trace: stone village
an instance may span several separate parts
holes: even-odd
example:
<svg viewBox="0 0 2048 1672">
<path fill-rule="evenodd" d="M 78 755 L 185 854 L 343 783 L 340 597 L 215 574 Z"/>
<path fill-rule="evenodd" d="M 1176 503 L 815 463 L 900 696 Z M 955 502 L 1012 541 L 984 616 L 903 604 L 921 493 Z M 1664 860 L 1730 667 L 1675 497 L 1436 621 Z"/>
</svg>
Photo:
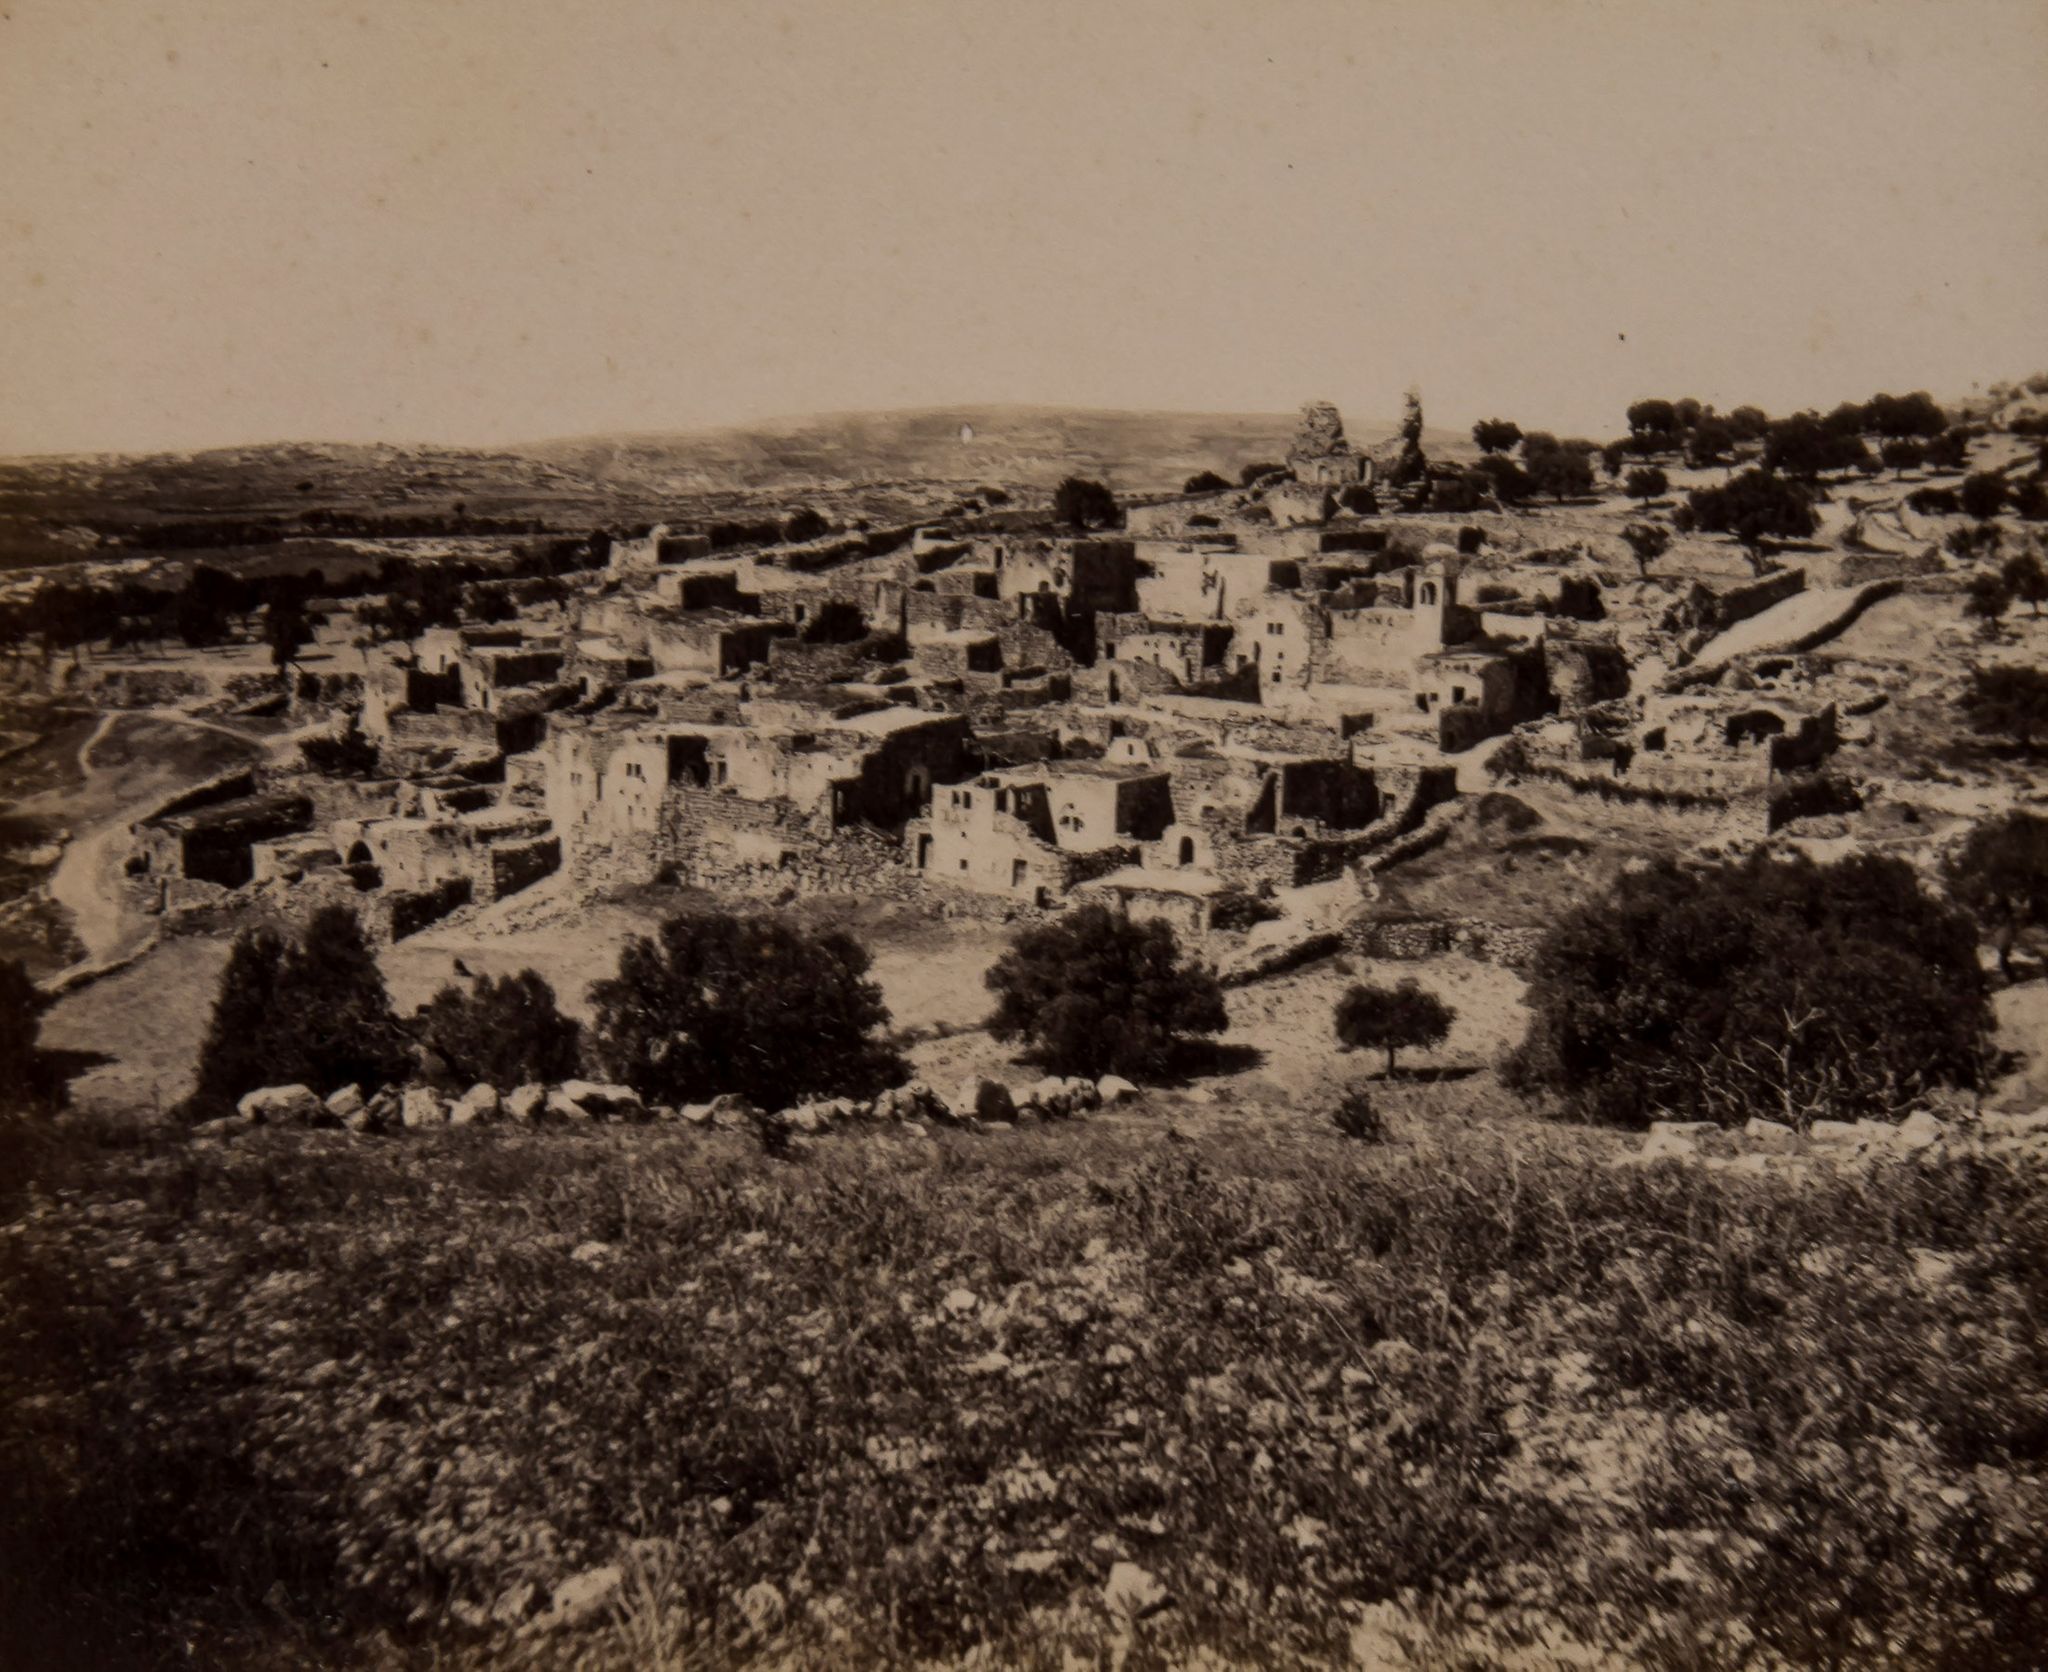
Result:
<svg viewBox="0 0 2048 1672">
<path fill-rule="evenodd" d="M 1007 918 L 1102 899 L 1200 938 L 1284 914 L 1267 901 L 1349 876 L 1369 900 L 1375 872 L 1426 845 L 1503 763 L 1581 793 L 1631 798 L 1705 842 L 1759 840 L 1772 828 L 1774 797 L 1821 764 L 1870 690 L 1743 674 L 1731 683 L 1688 658 L 1716 635 L 1803 588 L 1800 569 L 1708 587 L 1655 616 L 1617 606 L 1615 557 L 1585 548 L 1533 552 L 1514 518 L 1378 514 L 1371 491 L 1391 460 L 1350 446 L 1334 407 L 1309 404 L 1284 474 L 1127 507 L 1121 531 L 983 529 L 970 518 L 719 552 L 705 533 L 662 525 L 613 536 L 607 563 L 554 604 L 506 624 L 444 628 L 362 650 L 360 671 L 302 678 L 294 706 L 341 715 L 377 748 L 375 775 L 343 777 L 281 767 L 240 771 L 184 794 L 137 823 L 128 883 L 162 913 L 211 909 L 254 889 L 296 905 L 348 897 L 386 939 L 558 877 L 572 890 L 662 880 L 766 898 L 830 890 L 923 895 L 948 911 Z M 357 623 L 341 606 L 322 625 L 321 642 L 347 645 Z"/>
</svg>

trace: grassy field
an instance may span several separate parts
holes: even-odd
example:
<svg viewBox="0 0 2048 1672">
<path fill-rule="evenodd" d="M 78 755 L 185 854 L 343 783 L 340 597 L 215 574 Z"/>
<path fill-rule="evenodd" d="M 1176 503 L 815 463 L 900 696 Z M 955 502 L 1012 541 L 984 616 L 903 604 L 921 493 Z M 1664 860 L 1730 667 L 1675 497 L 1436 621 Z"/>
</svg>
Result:
<svg viewBox="0 0 2048 1672">
<path fill-rule="evenodd" d="M 1800 1187 L 1689 1170 L 1607 1167 L 1608 1137 L 1472 1109 L 1434 1087 L 1410 1100 L 1387 1147 L 1347 1144 L 1304 1102 L 1292 1120 L 1185 1136 L 1182 1099 L 1158 1095 L 1134 1114 L 979 1137 L 846 1135 L 776 1164 L 738 1140 L 611 1128 L 576 1134 L 475 1130 L 389 1143 L 275 1132 L 226 1150 L 147 1140 L 114 1149 L 15 1138 L 0 1281 L 7 1409 L 0 1591 L 21 1665 L 588 1667 L 784 1664 L 1184 1664 L 1200 1651 L 1269 1664 L 1492 1664 L 2020 1666 L 2048 1630 L 2040 1584 L 2048 1558 L 2048 1205 L 2039 1171 L 1991 1159 L 1905 1165 Z"/>
</svg>

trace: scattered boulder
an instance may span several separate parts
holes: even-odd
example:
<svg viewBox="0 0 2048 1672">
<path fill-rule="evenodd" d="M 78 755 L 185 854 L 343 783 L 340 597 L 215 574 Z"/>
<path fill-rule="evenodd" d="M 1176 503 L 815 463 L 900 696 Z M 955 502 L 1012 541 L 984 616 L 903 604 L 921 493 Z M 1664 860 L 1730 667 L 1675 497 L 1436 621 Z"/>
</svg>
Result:
<svg viewBox="0 0 2048 1672">
<path fill-rule="evenodd" d="M 1104 1076 L 1094 1083 L 1100 1103 L 1104 1105 L 1112 1105 L 1134 1099 L 1139 1096 L 1139 1087 L 1124 1077 L 1112 1074 Z"/>
<path fill-rule="evenodd" d="M 707 1103 L 684 1104 L 677 1111 L 678 1118 L 686 1124 L 705 1128 L 711 1124 L 711 1105 Z"/>
<path fill-rule="evenodd" d="M 557 1630 L 588 1622 L 609 1606 L 624 1580 L 623 1569 L 615 1564 L 588 1570 L 563 1581 L 553 1591 L 548 1610 L 533 1623 L 539 1630 Z"/>
<path fill-rule="evenodd" d="M 569 1096 L 564 1088 L 554 1088 L 547 1092 L 543 1108 L 548 1117 L 565 1122 L 582 1123 L 591 1121 L 595 1116 L 575 1099 Z"/>
<path fill-rule="evenodd" d="M 277 1087 L 267 1087 L 248 1093 L 240 1099 L 236 1109 L 242 1120 L 251 1125 L 304 1125 L 313 1123 L 325 1114 L 325 1108 L 320 1098 L 309 1088 L 300 1083 Z"/>
<path fill-rule="evenodd" d="M 706 1121 L 715 1131 L 750 1131 L 756 1129 L 762 1113 L 753 1101 L 741 1094 L 727 1093 L 714 1098 L 706 1107 Z"/>
<path fill-rule="evenodd" d="M 346 1124 L 349 1117 L 365 1108 L 367 1102 L 358 1086 L 351 1084 L 331 1094 L 325 1101 L 326 1112 L 331 1117 Z"/>
<path fill-rule="evenodd" d="M 191 1128 L 191 1137 L 197 1140 L 221 1140 L 236 1136 L 247 1129 L 249 1123 L 237 1115 L 225 1116 L 199 1123 Z"/>
<path fill-rule="evenodd" d="M 542 1084 L 528 1083 L 517 1087 L 502 1100 L 501 1111 L 507 1119 L 523 1123 L 535 1120 L 544 1109 L 548 1095 L 548 1088 Z"/>
<path fill-rule="evenodd" d="M 1844 1146 L 1860 1146 L 1867 1137 L 1857 1123 L 1829 1120 L 1816 1120 L 1810 1124 L 1807 1135 L 1814 1144 Z"/>
<path fill-rule="evenodd" d="M 385 1087 L 375 1094 L 363 1108 L 352 1116 L 344 1117 L 344 1127 L 352 1132 L 388 1133 L 400 1124 L 402 1105 L 399 1093 L 391 1087 Z"/>
<path fill-rule="evenodd" d="M 1794 1128 L 1784 1123 L 1753 1117 L 1746 1124 L 1743 1130 L 1746 1137 L 1757 1143 L 1775 1148 L 1790 1146 L 1796 1136 Z"/>
<path fill-rule="evenodd" d="M 1699 1155 L 1696 1143 L 1689 1133 L 1653 1130 L 1639 1154 L 1639 1159 L 1646 1162 L 1664 1159 L 1693 1159 Z"/>
<path fill-rule="evenodd" d="M 458 1126 L 497 1120 L 501 1105 L 500 1095 L 496 1088 L 486 1083 L 477 1083 L 450 1107 L 448 1118 L 449 1124 Z"/>
<path fill-rule="evenodd" d="M 607 1119 L 640 1119 L 645 1117 L 645 1105 L 638 1092 L 626 1086 L 577 1079 L 564 1082 L 558 1089 L 559 1094 L 578 1105 L 590 1118 Z"/>
<path fill-rule="evenodd" d="M 1650 1126 L 1650 1134 L 1667 1134 L 1695 1138 L 1713 1133 L 1719 1129 L 1714 1122 L 1707 1121 L 1653 1121 Z"/>
<path fill-rule="evenodd" d="M 796 1133 L 813 1135 L 830 1130 L 833 1123 L 830 1105 L 822 1102 L 809 1102 L 783 1111 L 781 1118 L 784 1124 Z"/>
<path fill-rule="evenodd" d="M 440 1098 L 429 1087 L 407 1086 L 400 1096 L 399 1116 L 401 1124 L 408 1129 L 447 1124 L 447 1111 Z"/>
<path fill-rule="evenodd" d="M 1171 1597 L 1165 1586 L 1149 1571 L 1129 1561 L 1117 1561 L 1112 1566 L 1103 1591 L 1103 1598 L 1111 1613 L 1127 1621 L 1142 1620 L 1171 1606 Z"/>
</svg>

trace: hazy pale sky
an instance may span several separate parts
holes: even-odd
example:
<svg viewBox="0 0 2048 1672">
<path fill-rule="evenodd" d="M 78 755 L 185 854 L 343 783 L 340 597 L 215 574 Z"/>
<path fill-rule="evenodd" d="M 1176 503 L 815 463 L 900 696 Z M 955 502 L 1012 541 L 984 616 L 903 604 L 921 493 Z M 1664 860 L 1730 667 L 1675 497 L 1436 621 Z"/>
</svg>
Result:
<svg viewBox="0 0 2048 1672">
<path fill-rule="evenodd" d="M 1327 396 L 1357 417 L 1392 416 L 1414 382 L 1434 424 L 1492 414 L 1604 438 L 1630 400 L 1654 393 L 1784 409 L 1921 386 L 1943 395 L 2048 368 L 2048 0 L 1497 0 L 1001 3 L 997 0 L 3 0 L 0 25 L 0 452 L 177 448 L 281 438 L 499 442 L 606 430 L 684 428 L 782 413 L 1002 401 L 1274 412 Z"/>
</svg>

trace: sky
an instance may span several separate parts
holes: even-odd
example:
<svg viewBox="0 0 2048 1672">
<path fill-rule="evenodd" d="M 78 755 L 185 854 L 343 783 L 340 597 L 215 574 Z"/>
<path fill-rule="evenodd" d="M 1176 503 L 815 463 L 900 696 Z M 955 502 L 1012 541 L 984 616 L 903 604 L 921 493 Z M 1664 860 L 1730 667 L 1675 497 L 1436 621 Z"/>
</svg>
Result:
<svg viewBox="0 0 2048 1672">
<path fill-rule="evenodd" d="M 1498 415 L 1571 434 L 1614 435 L 1629 401 L 1654 394 L 1785 410 L 1922 387 L 1946 397 L 2048 368 L 2048 0 L 1240 0 L 867 0 L 0 0 L 0 453 L 181 449 L 289 438 L 495 444 L 598 432 L 683 429 L 812 412 L 1012 402 L 1274 413 L 1327 397 L 1358 419 L 1394 417 L 1414 384 L 1433 426 Z"/>
</svg>

